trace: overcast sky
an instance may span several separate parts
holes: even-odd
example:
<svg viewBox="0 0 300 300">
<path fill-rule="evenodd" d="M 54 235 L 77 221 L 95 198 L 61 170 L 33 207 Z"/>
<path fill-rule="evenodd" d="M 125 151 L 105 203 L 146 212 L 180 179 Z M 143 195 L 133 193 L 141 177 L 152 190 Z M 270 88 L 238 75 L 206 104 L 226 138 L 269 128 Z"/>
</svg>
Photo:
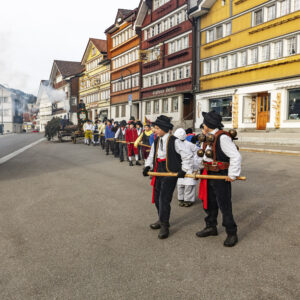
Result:
<svg viewBox="0 0 300 300">
<path fill-rule="evenodd" d="M 115 18 L 118 8 L 133 9 L 138 6 L 140 0 L 90 0 L 86 1 L 70 0 L 53 0 L 49 1 L 41 0 L 8 0 L 6 1 L 1 1 L 0 20 L 0 83 L 6 83 L 9 87 L 20 89 L 28 93 L 37 94 L 40 80 L 45 79 L 49 79 L 52 63 L 54 59 L 62 60 L 81 61 L 82 56 L 88 41 L 89 37 L 105 39 L 104 30 L 114 23 Z"/>
</svg>

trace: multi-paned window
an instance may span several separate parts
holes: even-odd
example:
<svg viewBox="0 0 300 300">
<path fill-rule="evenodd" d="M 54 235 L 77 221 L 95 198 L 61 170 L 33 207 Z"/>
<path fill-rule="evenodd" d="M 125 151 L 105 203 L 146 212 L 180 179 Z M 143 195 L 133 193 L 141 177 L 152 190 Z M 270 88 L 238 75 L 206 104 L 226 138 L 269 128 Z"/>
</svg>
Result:
<svg viewBox="0 0 300 300">
<path fill-rule="evenodd" d="M 273 42 L 269 42 L 268 44 L 258 45 L 255 47 L 233 53 L 219 57 L 203 61 L 203 75 L 206 75 L 218 72 L 245 66 L 259 63 L 290 56 L 299 53 L 299 49 L 298 40 L 300 40 L 300 33 L 298 35 L 277 40 Z"/>
<path fill-rule="evenodd" d="M 110 97 L 110 90 L 108 89 L 101 92 L 101 100 L 103 101 L 104 100 L 108 100 Z"/>
<path fill-rule="evenodd" d="M 138 47 L 135 48 L 130 50 L 119 56 L 112 59 L 112 65 L 113 69 L 117 69 L 122 67 L 133 62 L 134 62 L 139 59 L 139 51 Z"/>
<path fill-rule="evenodd" d="M 150 27 L 143 29 L 144 36 L 144 40 L 146 40 L 152 38 L 152 37 L 170 29 L 171 28 L 178 25 L 187 20 L 187 11 L 185 6 L 184 8 L 176 10 L 173 14 L 162 18 L 155 24 Z"/>
<path fill-rule="evenodd" d="M 98 66 L 99 68 L 100 58 L 99 58 L 97 59 L 96 59 L 86 64 L 86 70 L 89 71 L 90 71 L 97 68 Z"/>
<path fill-rule="evenodd" d="M 297 89 L 293 89 L 288 91 L 288 98 L 289 104 L 288 115 L 288 119 L 295 120 L 300 120 L 300 90 L 299 88 Z"/>
<path fill-rule="evenodd" d="M 172 112 L 178 112 L 178 97 L 172 97 L 171 101 L 172 105 L 171 110 L 172 108 Z"/>
<path fill-rule="evenodd" d="M 147 101 L 145 104 L 145 114 L 147 115 L 151 114 L 151 101 Z"/>
<path fill-rule="evenodd" d="M 231 34 L 231 22 L 226 22 L 228 23 L 221 24 L 217 26 L 206 31 L 206 42 L 209 43 L 216 40 L 220 39 L 227 36 Z"/>
<path fill-rule="evenodd" d="M 293 55 L 297 53 L 297 41 L 296 37 L 293 37 L 287 40 L 287 53 L 288 51 L 287 55 Z"/>
<path fill-rule="evenodd" d="M 163 99 L 162 102 L 162 112 L 164 113 L 168 113 L 168 99 Z"/>
<path fill-rule="evenodd" d="M 191 67 L 190 63 L 185 65 L 177 66 L 169 69 L 165 71 L 163 70 L 158 72 L 154 74 L 148 74 L 143 76 L 143 87 L 145 88 L 150 87 L 154 85 L 157 85 L 174 81 L 183 79 L 188 78 L 191 76 Z"/>
<path fill-rule="evenodd" d="M 121 44 L 127 41 L 132 38 L 135 34 L 134 30 L 130 27 L 131 28 L 127 28 L 113 36 L 112 38 L 113 48 L 116 47 Z"/>
<path fill-rule="evenodd" d="M 122 79 L 124 80 L 116 80 L 112 82 L 112 90 L 113 92 L 117 92 L 129 89 L 131 89 L 131 85 L 132 83 L 132 88 L 138 87 L 139 85 L 139 74 L 133 74 L 131 79 L 131 76 L 127 76 Z"/>
<path fill-rule="evenodd" d="M 274 45 L 274 57 L 275 59 L 280 58 L 282 57 L 283 53 L 283 42 L 281 41 L 277 41 L 279 42 L 275 42 Z"/>
<path fill-rule="evenodd" d="M 156 9 L 170 1 L 171 0 L 154 0 L 153 3 L 153 10 L 157 10 Z"/>
<path fill-rule="evenodd" d="M 279 1 L 274 1 L 270 4 L 267 2 L 265 6 L 259 9 L 254 11 L 252 14 L 252 26 L 255 26 L 272 20 L 288 14 L 292 12 L 297 11 L 300 9 L 300 0 L 277 0 Z"/>
<path fill-rule="evenodd" d="M 159 114 L 159 100 L 155 100 L 153 104 L 153 114 Z"/>
<path fill-rule="evenodd" d="M 225 97 L 227 98 L 223 98 L 211 99 L 209 101 L 209 110 L 211 111 L 213 110 L 222 116 L 222 120 L 225 121 L 231 121 L 232 119 L 232 97 Z"/>
<path fill-rule="evenodd" d="M 180 51 L 189 47 L 189 37 L 187 34 L 186 36 L 179 38 L 175 40 L 170 41 L 168 44 L 168 53 L 169 55 L 176 52 Z"/>
</svg>

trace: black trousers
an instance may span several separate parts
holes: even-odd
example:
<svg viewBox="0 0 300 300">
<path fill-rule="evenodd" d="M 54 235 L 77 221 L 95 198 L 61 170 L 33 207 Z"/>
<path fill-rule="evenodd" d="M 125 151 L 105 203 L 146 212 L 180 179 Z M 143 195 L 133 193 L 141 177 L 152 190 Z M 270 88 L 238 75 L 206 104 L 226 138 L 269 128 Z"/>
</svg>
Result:
<svg viewBox="0 0 300 300">
<path fill-rule="evenodd" d="M 105 137 L 104 136 L 100 136 L 100 144 L 103 150 L 104 150 L 105 146 Z"/>
<path fill-rule="evenodd" d="M 110 149 L 113 155 L 114 153 L 114 146 L 113 148 L 114 144 L 114 141 L 110 140 L 106 140 L 105 142 L 106 148 L 106 152 L 108 155 L 109 151 Z"/>
<path fill-rule="evenodd" d="M 113 144 L 114 150 L 114 155 L 116 158 L 119 157 L 119 142 L 118 144 L 115 140 L 113 143 L 115 144 Z"/>
<path fill-rule="evenodd" d="M 206 226 L 210 227 L 213 226 L 217 226 L 218 209 L 220 209 L 223 218 L 222 225 L 225 227 L 227 234 L 236 234 L 237 230 L 237 226 L 234 220 L 232 211 L 231 192 L 231 183 L 223 180 L 207 180 L 207 209 L 206 211 L 207 217 L 205 218 Z M 222 174 L 218 172 L 218 175 L 228 175 L 222 172 Z M 216 173 L 207 172 L 211 175 L 216 175 Z"/>
<path fill-rule="evenodd" d="M 128 150 L 127 148 L 127 144 L 123 143 L 119 143 L 119 153 L 120 161 L 124 161 L 124 152 L 127 159 L 128 157 L 128 153 L 127 155 Z"/>
<path fill-rule="evenodd" d="M 154 194 L 155 205 L 157 209 L 159 220 L 163 225 L 169 226 L 169 222 L 171 210 L 171 204 L 173 193 L 175 189 L 178 177 L 156 177 L 155 185 Z M 157 166 L 157 172 L 167 172 L 166 167 L 166 163 L 164 162 L 160 162 Z"/>
</svg>

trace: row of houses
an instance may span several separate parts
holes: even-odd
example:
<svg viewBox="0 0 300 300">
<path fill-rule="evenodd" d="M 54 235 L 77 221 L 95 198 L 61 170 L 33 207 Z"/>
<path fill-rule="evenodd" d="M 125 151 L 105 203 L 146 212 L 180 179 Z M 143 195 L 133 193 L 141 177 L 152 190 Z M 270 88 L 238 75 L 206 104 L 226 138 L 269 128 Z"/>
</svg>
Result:
<svg viewBox="0 0 300 300">
<path fill-rule="evenodd" d="M 172 117 L 175 125 L 199 127 L 202 122 L 202 112 L 214 110 L 222 114 L 224 126 L 247 130 L 262 130 L 269 129 L 300 130 L 300 0 L 141 0 L 136 10 L 119 9 L 112 25 L 105 30 L 106 40 L 90 38 L 87 45 L 81 62 L 70 62 L 54 61 L 50 79 L 47 85 L 65 93 L 64 103 L 57 104 L 51 113 L 61 116 L 68 113 L 75 123 L 75 111 L 80 99 L 84 100 L 91 119 L 107 117 L 117 120 L 128 119 L 132 116 L 142 120 L 146 117 L 151 120 L 162 114 Z M 49 114 L 45 108 L 40 107 L 40 114 Z"/>
</svg>

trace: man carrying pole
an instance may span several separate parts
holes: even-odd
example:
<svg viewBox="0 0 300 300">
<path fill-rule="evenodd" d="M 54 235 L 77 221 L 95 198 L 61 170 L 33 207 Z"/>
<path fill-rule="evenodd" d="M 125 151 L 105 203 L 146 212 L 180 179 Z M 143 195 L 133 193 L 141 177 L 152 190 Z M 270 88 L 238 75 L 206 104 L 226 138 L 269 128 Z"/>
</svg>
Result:
<svg viewBox="0 0 300 300">
<path fill-rule="evenodd" d="M 168 132 L 173 128 L 170 118 L 161 114 L 153 124 L 155 127 L 157 137 L 152 145 L 149 155 L 145 163 L 145 167 L 143 171 L 143 175 L 148 176 L 149 169 L 154 168 L 154 172 L 177 172 L 176 177 L 163 177 L 153 176 L 151 184 L 153 187 L 152 203 L 155 203 L 159 219 L 158 221 L 150 225 L 150 228 L 155 230 L 160 229 L 158 236 L 159 239 L 166 239 L 169 235 L 169 223 L 171 208 L 170 204 L 172 199 L 173 194 L 178 178 L 183 178 L 188 170 L 192 168 L 193 160 L 193 156 L 185 152 L 179 140 Z"/>
<path fill-rule="evenodd" d="M 235 181 L 240 174 L 241 170 L 241 156 L 229 133 L 222 130 L 223 126 L 221 116 L 212 110 L 210 113 L 202 113 L 204 119 L 203 124 L 202 144 L 201 144 L 203 160 L 202 161 L 204 168 L 202 175 L 221 175 L 225 176 L 225 180 L 201 180 L 199 193 L 199 197 L 203 202 L 203 206 L 207 216 L 205 219 L 206 226 L 202 231 L 195 233 L 199 238 L 218 235 L 217 226 L 217 220 L 218 212 L 219 208 L 223 217 L 222 225 L 226 228 L 227 237 L 223 245 L 227 247 L 232 247 L 238 242 L 237 231 L 237 226 L 234 220 L 232 212 L 231 191 L 231 182 Z"/>
</svg>

